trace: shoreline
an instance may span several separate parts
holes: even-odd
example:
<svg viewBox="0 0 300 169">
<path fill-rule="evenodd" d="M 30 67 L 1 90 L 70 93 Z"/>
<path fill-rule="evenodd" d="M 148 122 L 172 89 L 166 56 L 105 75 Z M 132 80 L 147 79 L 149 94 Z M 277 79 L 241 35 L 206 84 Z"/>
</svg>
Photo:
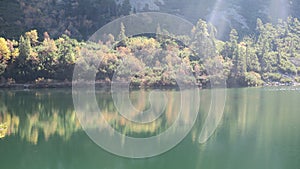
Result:
<svg viewBox="0 0 300 169">
<path fill-rule="evenodd" d="M 52 83 L 4 83 L 0 84 L 0 89 L 65 89 L 63 88 L 71 89 L 73 84 L 72 82 L 54 82 Z M 271 83 L 267 83 L 261 86 L 234 86 L 228 87 L 227 85 L 227 88 L 242 88 L 261 87 L 275 87 L 288 86 L 292 86 L 297 87 L 295 86 L 300 86 L 300 83 L 286 84 L 282 83 L 275 82 Z M 156 89 L 160 88 L 165 89 L 178 89 L 178 85 L 163 85 L 143 86 L 139 86 L 133 85 L 129 87 L 132 89 Z M 108 89 L 111 88 L 111 83 L 107 82 L 95 82 L 95 88 L 104 88 Z M 91 85 L 91 83 L 87 83 L 81 84 L 83 83 L 76 83 L 81 85 L 77 87 L 82 87 Z M 201 89 L 209 89 L 209 87 L 204 87 L 198 86 L 200 90 Z"/>
</svg>

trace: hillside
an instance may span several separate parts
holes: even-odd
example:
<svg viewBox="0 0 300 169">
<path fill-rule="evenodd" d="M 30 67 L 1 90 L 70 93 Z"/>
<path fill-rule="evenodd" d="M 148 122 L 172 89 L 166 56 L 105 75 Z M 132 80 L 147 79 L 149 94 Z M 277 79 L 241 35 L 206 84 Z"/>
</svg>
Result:
<svg viewBox="0 0 300 169">
<path fill-rule="evenodd" d="M 218 31 L 217 37 L 224 40 L 228 39 L 229 32 L 233 28 L 239 31 L 241 37 L 255 33 L 257 17 L 264 22 L 277 22 L 279 18 L 286 18 L 288 15 L 299 19 L 300 15 L 299 9 L 300 7 L 300 1 L 294 0 L 280 1 L 282 0 L 188 0 L 93 0 L 49 0 L 45 1 L 35 0 L 0 0 L 0 36 L 15 39 L 25 32 L 36 28 L 39 32 L 43 32 L 47 31 L 52 37 L 58 37 L 65 32 L 72 37 L 78 39 L 87 39 L 97 30 L 102 26 L 118 17 L 134 12 L 151 11 L 159 11 L 177 15 L 183 17 L 195 24 L 199 18 L 212 23 L 217 27 Z"/>
<path fill-rule="evenodd" d="M 152 10 L 170 13 L 181 16 L 194 23 L 200 18 L 207 21 L 212 23 L 219 30 L 218 37 L 222 39 L 226 39 L 230 38 L 227 36 L 232 28 L 237 29 L 242 35 L 246 35 L 253 34 L 255 31 L 257 18 L 261 18 L 263 22 L 269 22 L 276 23 L 280 19 L 284 19 L 290 16 L 298 18 L 300 17 L 299 6 L 300 8 L 300 1 L 294 0 L 288 0 L 284 1 L 278 0 L 208 0 L 184 0 L 186 1 L 178 0 L 131 0 L 131 5 L 139 11 Z"/>
</svg>

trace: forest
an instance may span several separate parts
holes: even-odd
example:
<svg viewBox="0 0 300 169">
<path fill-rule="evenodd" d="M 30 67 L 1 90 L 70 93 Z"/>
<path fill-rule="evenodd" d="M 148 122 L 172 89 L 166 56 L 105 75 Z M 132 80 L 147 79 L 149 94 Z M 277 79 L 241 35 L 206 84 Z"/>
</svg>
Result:
<svg viewBox="0 0 300 169">
<path fill-rule="evenodd" d="M 290 85 L 300 82 L 300 45 L 300 23 L 298 19 L 290 17 L 286 21 L 279 20 L 277 24 L 264 23 L 258 18 L 255 35 L 241 37 L 236 29 L 232 29 L 227 41 L 218 40 L 215 36 L 217 30 L 213 25 L 200 19 L 191 31 L 191 36 L 171 38 L 160 36 L 162 30 L 158 28 L 155 36 L 147 36 L 127 37 L 124 25 L 120 25 L 121 29 L 119 37 L 108 35 L 106 41 L 97 43 L 81 41 L 72 38 L 66 33 L 57 38 L 51 38 L 47 32 L 41 33 L 36 30 L 28 31 L 18 39 L 8 39 L 4 37 L 0 37 L 0 74 L 2 83 L 10 84 L 65 82 L 71 82 L 75 64 L 85 61 L 83 51 L 93 50 L 93 57 L 101 60 L 99 67 L 88 64 L 82 68 L 82 78 L 85 72 L 96 71 L 96 81 L 110 83 L 115 73 L 122 77 L 130 77 L 131 84 L 135 86 L 172 86 L 176 85 L 174 70 L 174 66 L 179 60 L 183 61 L 195 78 L 197 85 L 204 88 L 210 86 L 210 79 L 215 78 L 222 80 L 226 80 L 228 87 L 258 86 L 272 84 L 279 84 Z M 222 71 L 210 74 L 206 71 L 212 68 L 217 63 L 221 63 Z M 131 70 L 125 68 L 126 64 L 130 66 Z M 191 82 L 187 79 L 186 83 Z"/>
</svg>

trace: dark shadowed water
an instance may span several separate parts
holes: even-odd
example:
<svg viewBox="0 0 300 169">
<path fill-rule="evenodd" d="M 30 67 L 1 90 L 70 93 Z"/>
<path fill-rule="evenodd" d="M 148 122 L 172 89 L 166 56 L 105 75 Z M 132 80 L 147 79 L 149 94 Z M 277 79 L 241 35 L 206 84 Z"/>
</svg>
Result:
<svg viewBox="0 0 300 169">
<path fill-rule="evenodd" d="M 102 149 L 91 140 L 82 129 L 74 110 L 71 90 L 32 90 L 28 91 L 8 90 L 0 90 L 0 169 L 7 169 L 300 169 L 300 88 L 282 87 L 280 88 L 227 89 L 227 99 L 223 118 L 211 138 L 204 144 L 198 143 L 198 138 L 210 105 L 210 90 L 201 90 L 201 101 L 198 118 L 194 127 L 189 134 L 179 145 L 167 152 L 155 157 L 143 159 L 132 159 L 116 156 Z M 117 113 L 109 92 L 97 91 L 96 95 L 98 103 L 109 122 L 119 131 L 129 135 L 154 135 L 158 132 L 163 132 L 173 120 L 173 111 L 176 107 L 177 102 L 168 102 L 167 110 L 162 118 L 163 123 L 157 123 L 149 125 L 138 126 L 120 118 Z M 131 93 L 131 98 L 135 107 L 147 108 L 148 104 L 143 98 L 147 98 L 149 91 L 140 90 Z M 176 91 L 165 91 L 170 96 L 176 95 Z"/>
</svg>

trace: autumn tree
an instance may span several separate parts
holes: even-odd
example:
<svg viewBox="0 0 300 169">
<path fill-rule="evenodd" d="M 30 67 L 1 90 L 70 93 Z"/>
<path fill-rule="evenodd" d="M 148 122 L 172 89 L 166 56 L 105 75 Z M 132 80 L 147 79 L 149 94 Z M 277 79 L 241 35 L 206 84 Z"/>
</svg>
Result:
<svg viewBox="0 0 300 169">
<path fill-rule="evenodd" d="M 29 39 L 32 46 L 36 46 L 38 42 L 38 35 L 37 30 L 32 30 L 30 31 L 25 33 L 25 38 L 28 38 Z"/>
<path fill-rule="evenodd" d="M 1 37 L 0 40 L 0 77 L 3 74 L 6 68 L 7 64 L 7 60 L 9 60 L 11 53 L 8 46 L 6 41 L 5 39 Z"/>
</svg>

